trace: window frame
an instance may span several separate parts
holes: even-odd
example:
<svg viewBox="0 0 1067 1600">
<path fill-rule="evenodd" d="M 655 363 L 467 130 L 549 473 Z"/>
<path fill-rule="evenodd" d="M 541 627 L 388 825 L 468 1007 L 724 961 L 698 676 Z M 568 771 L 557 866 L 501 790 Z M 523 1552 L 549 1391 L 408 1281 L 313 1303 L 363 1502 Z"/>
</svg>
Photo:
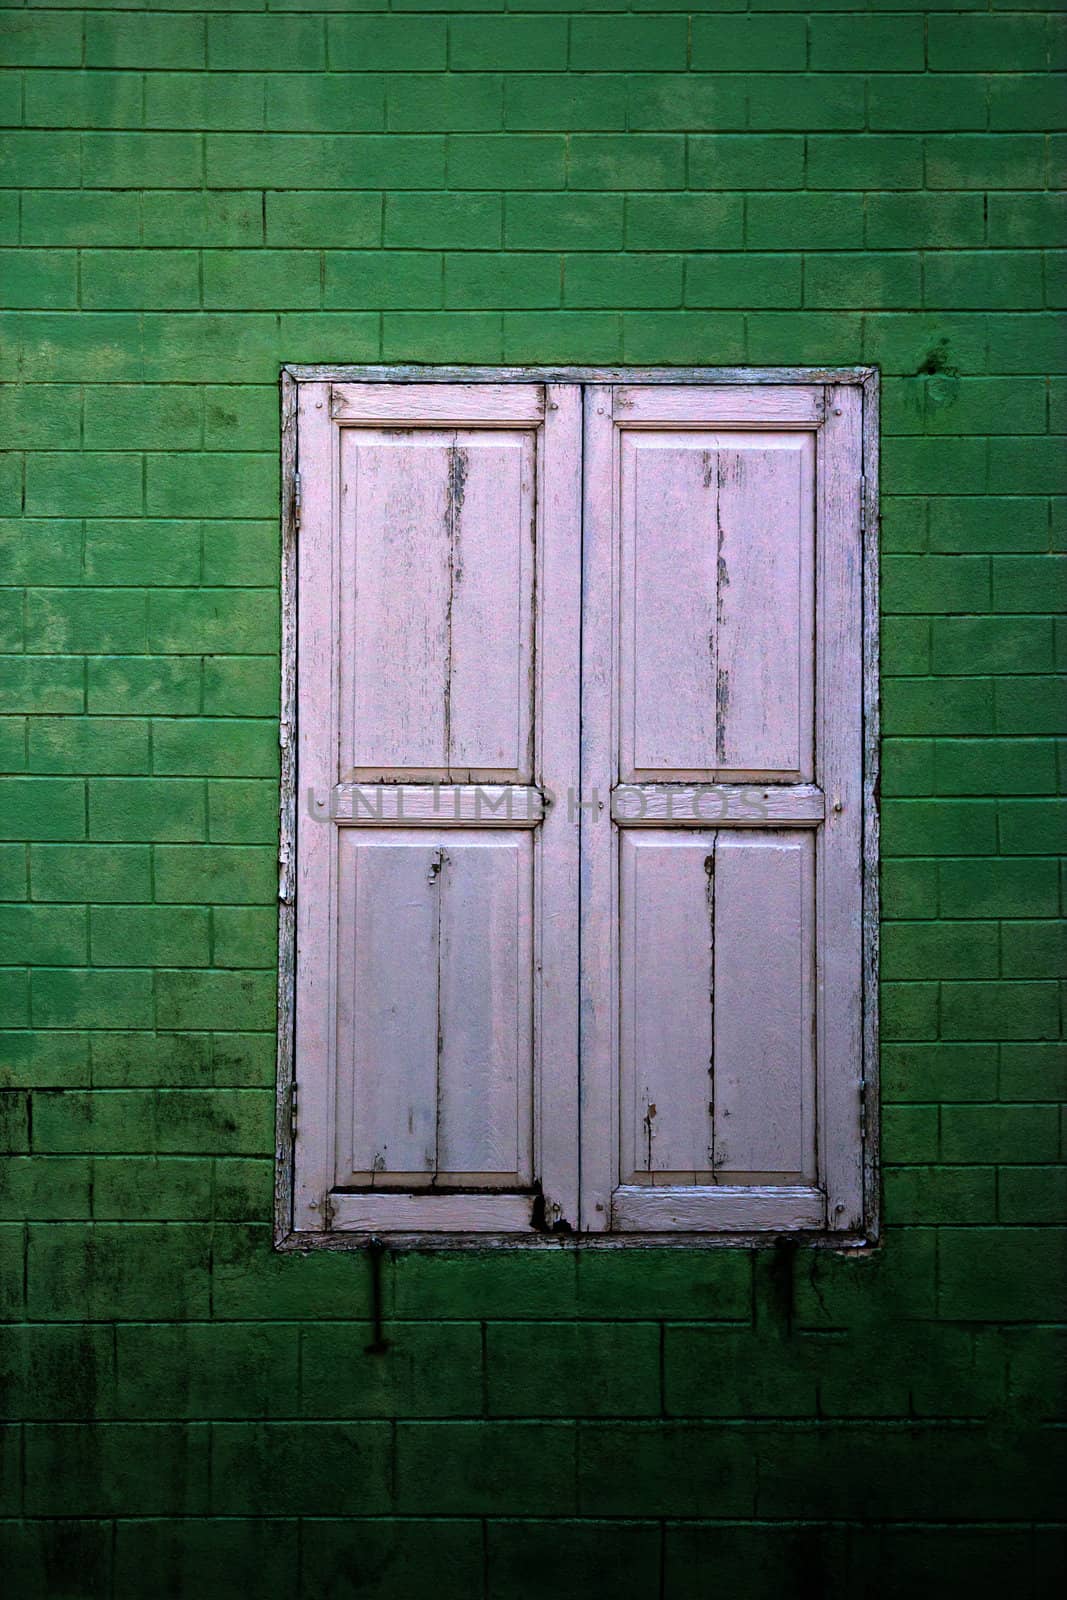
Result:
<svg viewBox="0 0 1067 1600">
<path fill-rule="evenodd" d="M 298 1108 L 295 1089 L 296 929 L 296 820 L 297 552 L 302 492 L 298 459 L 297 421 L 300 384 L 325 382 L 411 384 L 446 383 L 721 386 L 835 385 L 858 388 L 861 405 L 862 689 L 862 1078 L 860 1133 L 863 1143 L 863 1228 L 852 1232 L 790 1231 L 789 1238 L 814 1247 L 869 1249 L 880 1237 L 878 1049 L 879 675 L 878 469 L 880 373 L 876 367 L 704 367 L 670 368 L 556 366 L 484 366 L 285 364 L 281 369 L 281 648 L 278 1031 L 274 1179 L 274 1246 L 280 1250 L 367 1248 L 367 1236 L 339 1230 L 314 1232 L 293 1227 L 293 1190 Z M 560 1248 L 718 1248 L 772 1244 L 776 1235 L 763 1232 L 555 1233 L 521 1234 L 388 1234 L 389 1248 L 431 1251 Z"/>
</svg>

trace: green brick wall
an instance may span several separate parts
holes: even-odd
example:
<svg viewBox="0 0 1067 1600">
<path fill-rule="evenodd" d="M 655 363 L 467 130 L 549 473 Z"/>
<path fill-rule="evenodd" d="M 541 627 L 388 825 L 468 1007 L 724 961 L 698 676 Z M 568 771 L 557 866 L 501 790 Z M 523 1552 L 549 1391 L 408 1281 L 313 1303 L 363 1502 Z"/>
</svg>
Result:
<svg viewBox="0 0 1067 1600">
<path fill-rule="evenodd" d="M 7 777 L 0 802 L 0 1100 L 7 1159 L 0 1183 L 0 1372 L 5 1388 L 0 1494 L 8 1592 L 27 1597 L 239 1596 L 471 1600 L 1048 1594 L 1064 1552 L 1057 1328 L 1067 1295 L 1061 1126 L 1057 754 L 1065 707 L 1056 680 L 1067 361 L 1055 320 L 1067 287 L 1058 178 L 1065 161 L 1061 18 L 1023 0 L 572 0 L 129 0 L 1 8 L 0 175 L 0 726 Z M 406 1257 L 383 1265 L 388 1353 L 369 1356 L 370 1276 L 363 1257 L 279 1258 L 270 1247 L 276 861 L 279 364 L 306 361 L 879 363 L 884 375 L 884 1247 L 866 1261 L 793 1250 Z"/>
</svg>

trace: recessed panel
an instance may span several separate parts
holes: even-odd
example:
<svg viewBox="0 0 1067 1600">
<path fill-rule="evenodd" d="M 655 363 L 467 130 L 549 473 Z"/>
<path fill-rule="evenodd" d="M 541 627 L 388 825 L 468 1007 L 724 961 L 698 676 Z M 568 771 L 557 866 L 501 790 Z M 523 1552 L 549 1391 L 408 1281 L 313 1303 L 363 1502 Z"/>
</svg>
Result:
<svg viewBox="0 0 1067 1600">
<path fill-rule="evenodd" d="M 532 836 L 526 832 L 408 831 L 344 829 L 339 836 L 339 919 L 336 1080 L 337 1183 L 358 1185 L 507 1187 L 530 1180 L 532 1112 L 531 981 Z"/>
<path fill-rule="evenodd" d="M 806 433 L 727 433 L 663 428 L 620 433 L 621 510 L 620 659 L 620 771 L 623 778 L 707 778 L 748 775 L 793 780 L 810 775 L 812 704 L 813 435 Z"/>
<path fill-rule="evenodd" d="M 813 838 L 809 832 L 650 831 L 621 835 L 620 909 L 621 923 L 620 1173 L 622 1183 L 787 1183 L 814 1178 L 813 926 Z"/>
<path fill-rule="evenodd" d="M 341 666 L 341 780 L 409 777 L 414 779 L 525 778 L 531 768 L 535 433 L 517 430 L 350 428 L 342 430 L 340 610 Z"/>
</svg>

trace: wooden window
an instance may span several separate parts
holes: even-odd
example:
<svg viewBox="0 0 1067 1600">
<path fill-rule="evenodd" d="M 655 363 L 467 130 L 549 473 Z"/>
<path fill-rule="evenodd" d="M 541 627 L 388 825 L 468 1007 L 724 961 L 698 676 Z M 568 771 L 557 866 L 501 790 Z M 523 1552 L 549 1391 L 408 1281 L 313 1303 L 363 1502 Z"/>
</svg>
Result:
<svg viewBox="0 0 1067 1600">
<path fill-rule="evenodd" d="M 876 1232 L 874 1168 L 876 611 L 875 526 L 876 376 L 871 372 L 538 372 L 295 368 L 284 374 L 285 557 L 278 1243 L 393 1241 L 666 1242 L 789 1231 L 864 1243 Z"/>
</svg>

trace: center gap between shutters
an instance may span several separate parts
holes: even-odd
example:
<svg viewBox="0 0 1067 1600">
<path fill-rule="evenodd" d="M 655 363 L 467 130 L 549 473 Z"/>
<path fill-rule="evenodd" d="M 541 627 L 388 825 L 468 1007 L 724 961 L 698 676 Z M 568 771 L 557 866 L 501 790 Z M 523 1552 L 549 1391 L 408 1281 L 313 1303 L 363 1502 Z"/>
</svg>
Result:
<svg viewBox="0 0 1067 1600">
<path fill-rule="evenodd" d="M 871 481 L 876 441 L 877 377 L 867 369 L 778 373 L 294 368 L 283 373 L 284 585 L 282 924 L 276 1241 L 282 1247 L 409 1244 L 718 1242 L 795 1231 L 815 1241 L 864 1244 L 876 1234 L 874 1118 L 862 1114 L 875 1082 L 873 716 Z M 298 529 L 288 494 L 297 470 L 302 493 Z"/>
</svg>

